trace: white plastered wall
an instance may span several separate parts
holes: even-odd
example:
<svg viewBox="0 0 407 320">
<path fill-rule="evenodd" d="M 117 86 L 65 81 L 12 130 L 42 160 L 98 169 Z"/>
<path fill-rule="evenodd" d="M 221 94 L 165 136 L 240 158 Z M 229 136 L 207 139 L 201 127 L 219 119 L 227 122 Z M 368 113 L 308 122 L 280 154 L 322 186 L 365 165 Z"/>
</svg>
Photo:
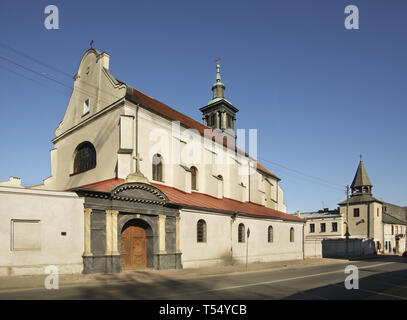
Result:
<svg viewBox="0 0 407 320">
<path fill-rule="evenodd" d="M 83 201 L 75 193 L 65 192 L 55 192 L 14 188 L 0 187 L 0 276 L 34 274 L 44 274 L 45 268 L 50 265 L 58 266 L 59 273 L 82 273 L 83 265 L 82 256 L 84 249 L 84 224 Z M 13 230 L 13 220 L 28 221 L 39 221 L 40 227 L 40 250 L 14 250 L 12 228 Z M 67 235 L 61 235 L 63 231 Z"/>
<path fill-rule="evenodd" d="M 202 267 L 211 265 L 229 263 L 232 261 L 242 263 L 246 262 L 246 242 L 242 243 L 238 243 L 238 225 L 242 222 L 245 226 L 245 232 L 250 227 L 250 235 L 248 244 L 248 262 L 260 262 L 303 259 L 303 223 L 261 218 L 243 217 L 237 217 L 233 222 L 230 215 L 218 213 L 212 213 L 193 210 L 181 209 L 180 231 L 181 237 L 180 242 L 183 267 L 187 268 Z M 205 220 L 207 231 L 207 241 L 204 243 L 197 243 L 197 222 L 201 219 Z M 273 243 L 268 243 L 268 227 L 273 226 Z M 294 242 L 290 242 L 290 227 L 294 228 Z"/>
</svg>

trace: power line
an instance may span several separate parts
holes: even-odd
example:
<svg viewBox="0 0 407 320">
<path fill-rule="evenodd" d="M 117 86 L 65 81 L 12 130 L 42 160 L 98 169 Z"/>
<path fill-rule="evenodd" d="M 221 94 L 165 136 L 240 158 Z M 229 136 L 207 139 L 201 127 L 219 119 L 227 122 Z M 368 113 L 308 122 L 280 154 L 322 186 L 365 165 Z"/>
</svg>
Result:
<svg viewBox="0 0 407 320">
<path fill-rule="evenodd" d="M 336 183 L 331 182 L 321 178 L 304 173 L 295 169 L 289 168 L 285 166 L 278 163 L 261 158 L 258 158 L 263 161 L 282 168 L 289 171 L 302 177 L 295 177 L 293 178 L 302 180 L 310 182 L 317 183 L 326 187 L 328 187 L 338 190 L 340 186 L 342 191 L 343 186 Z M 43 62 L 40 60 L 22 52 L 5 44 L 0 42 L 0 46 L 17 54 L 25 58 L 33 61 L 37 63 L 42 66 L 57 72 L 73 80 L 73 77 L 67 73 L 53 66 Z M 40 72 L 33 69 L 13 60 L 13 59 L 0 55 L 0 59 L 2 59 L 19 67 L 25 70 L 33 73 L 45 78 L 50 81 L 52 81 L 69 89 L 74 90 L 72 86 L 66 84 L 50 76 L 45 72 Z M 122 98 L 114 95 L 110 92 L 105 91 L 98 87 L 81 79 L 80 81 L 89 86 L 97 89 L 102 92 L 106 92 L 106 94 L 112 97 L 117 99 Z M 106 103 L 110 103 L 109 102 L 83 89 L 76 88 L 76 90 L 88 96 L 93 96 Z M 10 72 L 34 82 L 41 83 L 4 67 L 1 68 L 5 69 Z"/>
<path fill-rule="evenodd" d="M 69 74 L 55 67 L 45 63 L 36 58 L 30 56 L 20 51 L 5 44 L 0 42 L 0 46 L 17 54 L 23 57 L 33 61 L 45 67 L 58 72 L 71 79 L 73 78 L 72 75 Z"/>
<path fill-rule="evenodd" d="M 0 59 L 2 59 L 23 69 L 30 72 L 45 78 L 50 81 L 56 82 L 57 83 L 73 91 L 75 88 L 62 82 L 54 78 L 49 76 L 44 72 L 40 72 L 33 69 L 11 59 L 7 57 L 0 55 Z M 81 92 L 85 95 L 87 96 L 91 96 L 104 102 L 107 104 L 110 104 L 110 102 L 105 100 L 90 92 L 83 89 L 76 88 L 77 91 Z M 120 99 L 121 97 L 120 98 L 113 95 L 110 95 L 115 98 Z"/>
<path fill-rule="evenodd" d="M 271 164 L 282 168 L 286 170 L 291 171 L 295 173 L 310 179 L 317 180 L 318 180 L 319 183 L 322 183 L 339 189 L 340 187 L 342 191 L 343 186 L 339 184 L 331 182 L 327 180 L 311 175 L 304 173 L 295 169 L 289 168 L 285 166 L 278 163 L 261 158 L 259 158 L 260 160 Z"/>
<path fill-rule="evenodd" d="M 16 72 L 15 71 L 4 66 L 0 65 L 0 68 L 4 70 L 5 70 L 10 73 L 18 76 L 27 80 L 29 80 L 42 86 L 44 86 L 48 88 L 57 90 L 59 91 L 66 96 L 70 97 L 69 93 L 57 89 L 47 85 L 42 82 L 39 81 L 26 76 L 20 73 Z"/>
<path fill-rule="evenodd" d="M 25 58 L 33 61 L 45 67 L 60 73 L 65 76 L 72 80 L 74 77 L 71 75 L 51 65 L 44 62 L 37 58 L 31 56 L 5 44 L 0 42 L 0 46 L 21 56 Z M 113 98 L 120 99 L 121 97 L 116 96 L 112 94 L 112 93 L 102 89 L 98 86 L 96 86 L 82 79 L 79 80 L 89 86 L 94 88 L 113 97 Z M 42 74 L 47 75 L 46 71 Z"/>
</svg>

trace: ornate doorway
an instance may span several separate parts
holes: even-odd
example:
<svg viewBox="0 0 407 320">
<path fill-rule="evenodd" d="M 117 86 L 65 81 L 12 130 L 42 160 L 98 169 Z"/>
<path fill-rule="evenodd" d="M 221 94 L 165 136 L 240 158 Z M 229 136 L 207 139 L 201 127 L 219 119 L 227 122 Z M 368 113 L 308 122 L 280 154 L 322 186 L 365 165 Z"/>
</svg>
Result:
<svg viewBox="0 0 407 320">
<path fill-rule="evenodd" d="M 138 225 L 130 224 L 124 228 L 121 235 L 121 264 L 122 270 L 131 270 L 145 268 L 147 267 L 147 253 L 146 230 Z"/>
</svg>

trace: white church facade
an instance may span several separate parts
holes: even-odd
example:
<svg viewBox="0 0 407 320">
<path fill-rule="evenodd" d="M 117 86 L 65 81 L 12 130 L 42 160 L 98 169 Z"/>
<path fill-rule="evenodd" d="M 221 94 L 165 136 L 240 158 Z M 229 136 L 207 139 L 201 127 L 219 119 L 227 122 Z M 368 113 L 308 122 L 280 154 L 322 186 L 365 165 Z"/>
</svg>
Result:
<svg viewBox="0 0 407 320">
<path fill-rule="evenodd" d="M 50 254 L 51 259 L 33 259 L 38 267 L 50 263 L 54 251 L 47 251 L 49 241 L 65 250 L 60 238 L 64 232 L 69 235 L 73 265 L 78 265 L 78 256 L 82 264 L 79 272 L 118 272 L 129 269 L 146 268 L 158 269 L 199 267 L 222 263 L 244 262 L 248 251 L 248 262 L 303 259 L 303 234 L 304 220 L 294 215 L 287 214 L 279 178 L 236 145 L 240 145 L 236 123 L 238 110 L 224 96 L 225 87 L 220 78 L 219 64 L 217 68 L 216 81 L 212 88 L 213 97 L 207 105 L 201 108 L 203 124 L 150 97 L 115 78 L 109 71 L 109 55 L 90 48 L 82 57 L 74 82 L 74 88 L 64 118 L 56 129 L 51 152 L 51 176 L 40 185 L 24 188 L 12 181 L 0 185 L 0 196 L 4 195 L 0 203 L 1 236 L 9 243 L 14 243 L 13 220 L 37 221 L 43 226 L 26 225 L 22 228 L 34 228 L 42 242 L 36 250 L 19 250 L 20 255 Z M 24 196 L 41 197 L 49 193 L 54 203 L 47 212 L 30 207 L 30 203 L 23 201 L 10 202 L 12 189 Z M 14 247 L 8 247 L 9 259 L 4 259 L 6 248 L 0 252 L 0 270 L 11 270 L 30 261 L 12 259 Z M 70 197 L 72 206 L 58 205 L 65 197 Z M 46 231 L 50 225 L 54 224 L 54 233 Z M 65 223 L 71 227 L 69 232 L 63 231 Z M 55 264 L 64 265 L 55 255 Z M 47 214 L 55 218 L 47 220 Z"/>
</svg>

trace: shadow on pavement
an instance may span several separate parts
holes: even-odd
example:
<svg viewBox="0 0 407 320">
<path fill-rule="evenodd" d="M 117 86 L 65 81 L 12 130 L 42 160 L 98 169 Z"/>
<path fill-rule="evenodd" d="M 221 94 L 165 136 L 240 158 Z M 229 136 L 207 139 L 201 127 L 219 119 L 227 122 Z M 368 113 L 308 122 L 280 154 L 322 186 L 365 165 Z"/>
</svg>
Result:
<svg viewBox="0 0 407 320">
<path fill-rule="evenodd" d="M 315 300 L 317 296 L 322 299 L 339 300 L 384 300 L 382 299 L 398 300 L 407 299 L 407 270 L 401 270 L 399 271 L 387 272 L 364 277 L 359 279 L 359 289 L 353 289 L 349 290 L 345 288 L 344 282 L 339 282 L 334 284 L 316 288 L 296 293 L 283 299 L 294 300 Z M 369 271 L 368 269 L 364 269 L 365 271 Z M 383 261 L 382 259 L 377 261 Z"/>
</svg>

